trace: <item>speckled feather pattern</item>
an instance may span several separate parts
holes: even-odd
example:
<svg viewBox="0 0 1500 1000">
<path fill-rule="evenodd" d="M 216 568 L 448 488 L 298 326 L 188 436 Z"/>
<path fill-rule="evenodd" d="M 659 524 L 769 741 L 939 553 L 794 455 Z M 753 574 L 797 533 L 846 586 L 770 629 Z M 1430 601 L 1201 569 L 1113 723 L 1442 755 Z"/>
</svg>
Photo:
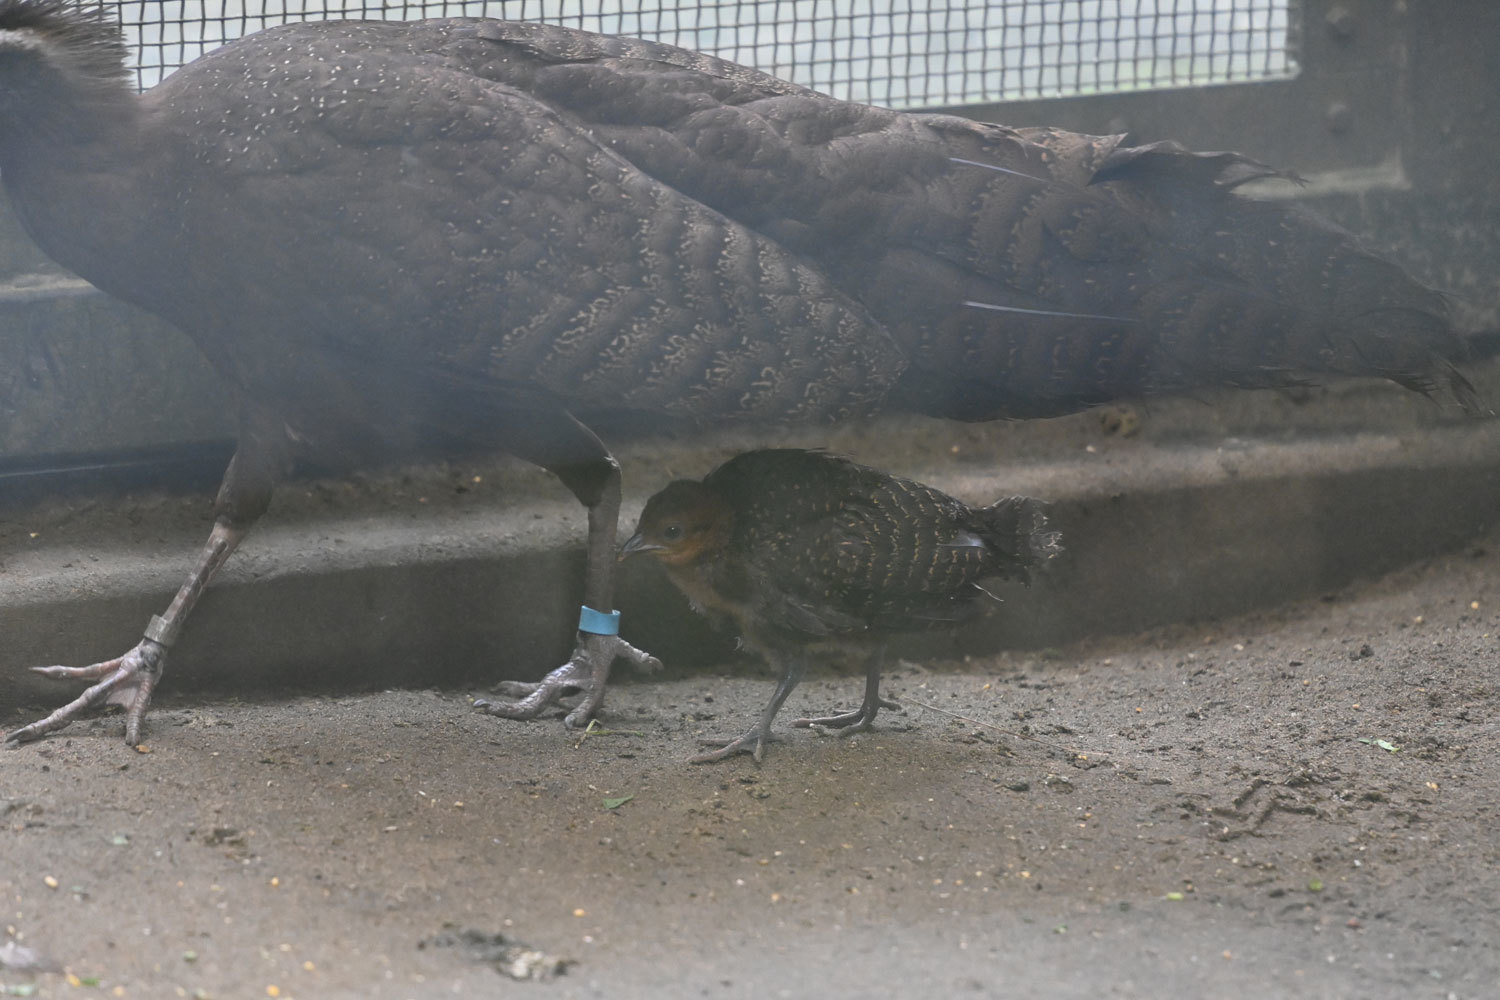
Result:
<svg viewBox="0 0 1500 1000">
<path fill-rule="evenodd" d="M 733 604 L 747 634 L 783 633 L 808 637 L 849 637 L 943 627 L 973 615 L 987 598 L 977 584 L 988 579 L 1029 580 L 1029 572 L 1060 552 L 1058 533 L 1046 529 L 1045 503 L 1025 498 L 1007 498 L 977 509 L 922 483 L 884 473 L 829 454 L 795 449 L 770 449 L 741 453 L 706 476 L 702 484 L 727 502 L 733 526 L 726 544 L 696 567 L 719 592 L 723 605 Z"/>
<path fill-rule="evenodd" d="M 894 405 L 969 419 L 1061 413 L 1122 396 L 1216 384 L 1273 386 L 1309 373 L 1377 373 L 1423 389 L 1449 376 L 1445 358 L 1458 352 L 1439 299 L 1333 227 L 1232 195 L 1233 182 L 1266 170 L 1234 154 L 1194 154 L 1165 145 L 1124 150 L 1118 138 L 999 126 L 843 103 L 742 67 L 663 45 L 538 25 L 468 19 L 296 24 L 260 32 L 211 52 L 137 99 L 124 90 L 116 35 L 58 2 L 0 2 L 0 49 L 15 57 L 0 67 L 0 173 L 25 227 L 53 257 L 106 290 L 164 316 L 191 336 L 252 407 L 278 415 L 303 447 L 399 451 L 432 426 L 494 446 L 498 409 L 635 410 L 694 420 L 830 421 Z"/>
<path fill-rule="evenodd" d="M 149 98 L 179 119 L 192 112 L 198 159 L 220 157 L 219 172 L 241 175 L 231 212 L 252 200 L 278 232 L 305 218 L 307 251 L 329 263 L 298 278 L 296 266 L 266 279 L 284 300 L 300 305 L 320 297 L 307 284 L 327 271 L 371 276 L 323 291 L 318 327 L 341 347 L 458 368 L 543 387 L 568 404 L 653 410 L 681 415 L 808 419 L 843 416 L 872 405 L 903 367 L 896 346 L 866 313 L 815 270 L 769 240 L 639 172 L 571 120 L 504 81 L 516 54 L 486 35 L 484 21 L 302 25 L 268 31 L 212 55 L 165 82 Z M 224 87 L 249 96 L 250 107 L 222 108 Z M 216 136 L 205 133 L 204 110 L 222 115 Z M 327 197 L 330 173 L 344 181 L 335 199 Z M 386 283 L 370 295 L 376 275 Z"/>
</svg>

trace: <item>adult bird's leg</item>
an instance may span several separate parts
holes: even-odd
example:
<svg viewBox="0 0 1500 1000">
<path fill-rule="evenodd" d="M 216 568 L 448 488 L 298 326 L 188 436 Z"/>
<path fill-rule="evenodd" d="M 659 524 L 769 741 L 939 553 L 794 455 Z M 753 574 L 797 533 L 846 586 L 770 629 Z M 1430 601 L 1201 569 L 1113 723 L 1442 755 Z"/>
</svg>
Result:
<svg viewBox="0 0 1500 1000">
<path fill-rule="evenodd" d="M 196 564 L 164 613 L 151 618 L 140 642 L 122 656 L 85 667 L 53 666 L 31 668 L 47 677 L 95 682 L 77 698 L 43 718 L 8 734 L 5 741 L 17 743 L 32 740 L 61 729 L 92 708 L 113 703 L 125 707 L 125 740 L 131 746 L 139 745 L 143 722 L 170 650 L 207 583 L 233 552 L 253 522 L 263 513 L 269 503 L 274 478 L 270 465 L 248 452 L 242 441 L 241 447 L 229 464 L 216 503 L 218 512 L 214 526 Z"/>
<path fill-rule="evenodd" d="M 864 697 L 860 708 L 852 712 L 825 717 L 796 719 L 791 724 L 796 727 L 818 727 L 844 729 L 845 735 L 869 729 L 881 708 L 900 709 L 900 704 L 880 698 L 879 691 L 885 648 L 883 643 L 872 652 L 867 662 Z"/>
<path fill-rule="evenodd" d="M 788 656 L 783 674 L 757 724 L 740 737 L 731 739 L 705 738 L 700 740 L 701 744 L 715 746 L 719 749 L 689 758 L 690 763 L 703 763 L 719 761 L 737 753 L 751 753 L 758 764 L 763 758 L 765 744 L 773 739 L 770 732 L 772 723 L 786 699 L 802 678 L 805 667 L 804 655 L 799 651 Z"/>
<path fill-rule="evenodd" d="M 532 719 L 570 695 L 582 695 L 565 717 L 566 726 L 584 727 L 601 705 L 612 662 L 621 655 L 642 669 L 656 669 L 660 662 L 618 636 L 618 613 L 613 611 L 613 586 L 616 561 L 616 542 L 621 493 L 620 466 L 598 438 L 569 414 L 560 413 L 549 419 L 536 415 L 507 439 L 507 448 L 515 455 L 544 467 L 556 474 L 588 510 L 588 531 L 584 596 L 576 645 L 568 661 L 535 683 L 509 681 L 496 686 L 499 693 L 518 700 L 503 703 L 477 699 L 473 707 L 488 714 L 511 719 Z"/>
</svg>

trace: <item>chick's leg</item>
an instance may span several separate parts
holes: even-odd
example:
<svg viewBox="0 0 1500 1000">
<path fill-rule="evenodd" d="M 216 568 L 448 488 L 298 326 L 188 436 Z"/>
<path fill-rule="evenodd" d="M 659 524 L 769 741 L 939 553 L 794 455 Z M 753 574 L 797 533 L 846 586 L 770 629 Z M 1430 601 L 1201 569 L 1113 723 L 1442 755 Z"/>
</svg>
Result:
<svg viewBox="0 0 1500 1000">
<path fill-rule="evenodd" d="M 791 724 L 796 727 L 814 727 L 844 729 L 846 735 L 869 729 L 881 708 L 900 709 L 900 704 L 879 697 L 879 687 L 885 649 L 883 643 L 871 655 L 867 662 L 864 698 L 860 708 L 852 712 L 825 717 L 796 719 Z"/>
<path fill-rule="evenodd" d="M 718 761 L 739 753 L 751 753 L 758 764 L 763 758 L 765 744 L 773 739 L 770 732 L 772 723 L 786 699 L 802 678 L 806 663 L 800 652 L 788 657 L 783 675 L 757 724 L 740 737 L 731 739 L 707 738 L 700 740 L 702 744 L 720 747 L 713 751 L 697 755 L 689 759 L 691 763 L 705 763 Z"/>
<path fill-rule="evenodd" d="M 7 734 L 6 742 L 26 742 L 60 730 L 93 708 L 114 703 L 125 708 L 125 740 L 131 746 L 139 745 L 143 723 L 170 649 L 209 580 L 230 556 L 252 524 L 268 506 L 273 482 L 268 463 L 254 460 L 242 445 L 227 469 L 217 502 L 219 515 L 196 564 L 163 615 L 152 617 L 140 642 L 122 656 L 85 667 L 53 666 L 31 668 L 38 673 L 55 679 L 94 681 L 81 695 L 44 718 Z"/>
<path fill-rule="evenodd" d="M 617 627 L 617 617 L 611 619 L 621 485 L 620 466 L 594 434 L 566 413 L 548 421 L 536 416 L 527 426 L 527 432 L 507 440 L 511 452 L 555 473 L 589 511 L 583 612 L 575 648 L 568 661 L 535 683 L 507 681 L 497 686 L 497 693 L 517 699 L 506 703 L 477 699 L 473 707 L 490 715 L 513 719 L 532 719 L 567 698 L 580 696 L 565 718 L 566 726 L 584 727 L 601 705 L 612 662 L 622 656 L 634 665 L 647 670 L 659 668 L 660 662 L 613 633 L 594 630 Z"/>
</svg>

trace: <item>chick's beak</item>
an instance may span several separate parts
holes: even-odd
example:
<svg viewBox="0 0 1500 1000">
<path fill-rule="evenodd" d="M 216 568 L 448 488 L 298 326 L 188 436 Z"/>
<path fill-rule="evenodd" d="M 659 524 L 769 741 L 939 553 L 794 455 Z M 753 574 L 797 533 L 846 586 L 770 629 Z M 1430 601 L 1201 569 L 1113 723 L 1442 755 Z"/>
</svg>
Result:
<svg viewBox="0 0 1500 1000">
<path fill-rule="evenodd" d="M 662 550 L 666 546 L 646 541 L 643 535 L 638 532 L 628 539 L 621 548 L 618 560 L 623 561 L 628 557 L 634 554 Z"/>
</svg>

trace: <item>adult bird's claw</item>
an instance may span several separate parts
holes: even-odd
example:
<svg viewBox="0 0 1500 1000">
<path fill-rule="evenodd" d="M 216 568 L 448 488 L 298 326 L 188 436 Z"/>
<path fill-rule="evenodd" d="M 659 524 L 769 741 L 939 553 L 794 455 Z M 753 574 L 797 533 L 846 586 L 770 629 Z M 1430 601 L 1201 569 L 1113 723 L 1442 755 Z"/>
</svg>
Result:
<svg viewBox="0 0 1500 1000">
<path fill-rule="evenodd" d="M 520 720 L 534 719 L 552 706 L 569 707 L 569 702 L 576 697 L 563 721 L 570 728 L 583 728 L 597 712 L 602 702 L 611 665 L 616 657 L 622 657 L 638 669 L 653 671 L 661 667 L 660 661 L 615 635 L 586 634 L 581 637 L 569 660 L 536 683 L 506 681 L 497 687 L 497 693 L 517 699 L 509 702 L 494 702 L 484 699 L 475 700 L 474 709 L 499 717 Z"/>
<path fill-rule="evenodd" d="M 5 742 L 18 743 L 34 740 L 65 727 L 91 709 L 114 703 L 125 708 L 125 741 L 132 746 L 139 745 L 143 721 L 166 660 L 166 648 L 152 639 L 142 639 L 137 645 L 121 657 L 84 667 L 52 666 L 32 668 L 34 672 L 50 678 L 95 681 L 81 695 L 44 718 L 7 734 Z"/>
</svg>

